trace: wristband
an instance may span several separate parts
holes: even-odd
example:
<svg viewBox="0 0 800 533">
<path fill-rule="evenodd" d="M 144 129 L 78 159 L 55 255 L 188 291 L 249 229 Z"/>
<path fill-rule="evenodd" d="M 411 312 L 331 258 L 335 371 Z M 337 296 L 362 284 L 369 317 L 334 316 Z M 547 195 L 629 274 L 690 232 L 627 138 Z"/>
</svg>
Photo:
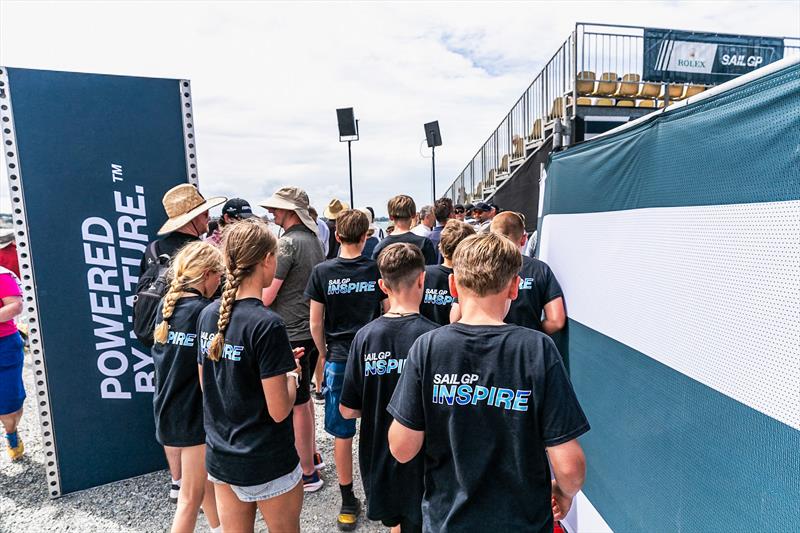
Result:
<svg viewBox="0 0 800 533">
<path fill-rule="evenodd" d="M 300 382 L 300 378 L 298 373 L 294 371 L 290 371 L 292 372 L 287 372 L 286 375 L 294 378 L 296 388 L 299 388 Z"/>
</svg>

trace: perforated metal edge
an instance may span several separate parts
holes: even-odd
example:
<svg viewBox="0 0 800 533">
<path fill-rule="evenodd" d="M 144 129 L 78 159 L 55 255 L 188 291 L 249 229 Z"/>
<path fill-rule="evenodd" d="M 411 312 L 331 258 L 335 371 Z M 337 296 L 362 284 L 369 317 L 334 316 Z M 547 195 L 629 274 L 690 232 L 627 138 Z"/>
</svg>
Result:
<svg viewBox="0 0 800 533">
<path fill-rule="evenodd" d="M 191 87 L 190 80 L 179 80 L 179 88 L 181 95 L 181 116 L 184 135 L 185 155 L 188 182 L 199 188 L 197 166 L 196 147 L 196 137 L 194 131 L 194 116 L 191 97 Z"/>
<path fill-rule="evenodd" d="M 61 495 L 60 475 L 51 413 L 44 347 L 41 340 L 40 325 L 34 275 L 32 267 L 28 237 L 29 230 L 27 222 L 23 191 L 22 174 L 18 156 L 10 86 L 6 67 L 0 66 L 0 126 L 2 130 L 3 146 L 8 175 L 9 187 L 12 206 L 12 217 L 22 282 L 24 291 L 24 308 L 29 316 L 29 330 L 30 353 L 33 358 L 37 408 L 42 431 L 48 493 L 53 499 Z"/>
</svg>

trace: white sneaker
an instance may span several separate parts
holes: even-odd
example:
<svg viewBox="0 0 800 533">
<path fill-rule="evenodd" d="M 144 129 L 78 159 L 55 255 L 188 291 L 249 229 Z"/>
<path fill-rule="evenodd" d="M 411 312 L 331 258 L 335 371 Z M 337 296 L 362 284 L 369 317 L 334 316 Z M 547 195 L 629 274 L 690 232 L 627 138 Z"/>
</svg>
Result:
<svg viewBox="0 0 800 533">
<path fill-rule="evenodd" d="M 169 499 L 171 503 L 177 503 L 180 489 L 180 485 L 171 482 L 169 494 Z"/>
</svg>

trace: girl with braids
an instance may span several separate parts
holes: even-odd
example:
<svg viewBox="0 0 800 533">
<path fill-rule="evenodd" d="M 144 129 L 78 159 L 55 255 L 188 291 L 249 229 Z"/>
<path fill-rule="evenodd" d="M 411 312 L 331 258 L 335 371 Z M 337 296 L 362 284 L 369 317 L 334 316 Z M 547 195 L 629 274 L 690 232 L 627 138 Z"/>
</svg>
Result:
<svg viewBox="0 0 800 533">
<path fill-rule="evenodd" d="M 154 409 L 157 441 L 164 446 L 177 448 L 180 452 L 182 479 L 176 512 L 172 526 L 172 532 L 190 532 L 194 530 L 201 503 L 212 531 L 219 531 L 220 524 L 216 509 L 213 484 L 208 482 L 205 467 L 205 432 L 203 426 L 202 392 L 198 378 L 196 362 L 197 352 L 197 321 L 201 312 L 210 302 L 210 298 L 218 288 L 223 267 L 222 253 L 212 244 L 198 241 L 185 245 L 174 258 L 170 270 L 170 286 L 157 313 L 152 351 L 155 373 Z"/>
<path fill-rule="evenodd" d="M 285 325 L 278 315 L 262 305 L 262 291 L 272 283 L 276 268 L 277 239 L 260 219 L 251 218 L 239 222 L 227 230 L 224 237 L 223 252 L 226 268 L 226 282 L 221 299 L 207 306 L 201 313 L 198 324 L 200 336 L 199 362 L 204 393 L 203 399 L 207 449 L 206 462 L 209 478 L 215 483 L 219 513 L 225 531 L 253 532 L 256 507 L 260 510 L 270 531 L 299 532 L 299 517 L 303 499 L 302 472 L 295 446 L 291 414 L 296 396 L 300 366 L 294 358 L 303 356 L 302 348 L 292 351 Z"/>
</svg>

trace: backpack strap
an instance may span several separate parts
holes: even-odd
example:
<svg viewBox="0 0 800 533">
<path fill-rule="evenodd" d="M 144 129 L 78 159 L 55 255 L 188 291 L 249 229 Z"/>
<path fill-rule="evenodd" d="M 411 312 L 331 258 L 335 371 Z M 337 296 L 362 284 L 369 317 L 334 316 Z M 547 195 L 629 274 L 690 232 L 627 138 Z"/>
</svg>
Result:
<svg viewBox="0 0 800 533">
<path fill-rule="evenodd" d="M 157 246 L 158 240 L 153 240 L 148 246 L 146 250 L 146 254 L 147 260 L 146 262 L 148 267 L 153 264 L 158 262 L 158 257 Z"/>
</svg>

